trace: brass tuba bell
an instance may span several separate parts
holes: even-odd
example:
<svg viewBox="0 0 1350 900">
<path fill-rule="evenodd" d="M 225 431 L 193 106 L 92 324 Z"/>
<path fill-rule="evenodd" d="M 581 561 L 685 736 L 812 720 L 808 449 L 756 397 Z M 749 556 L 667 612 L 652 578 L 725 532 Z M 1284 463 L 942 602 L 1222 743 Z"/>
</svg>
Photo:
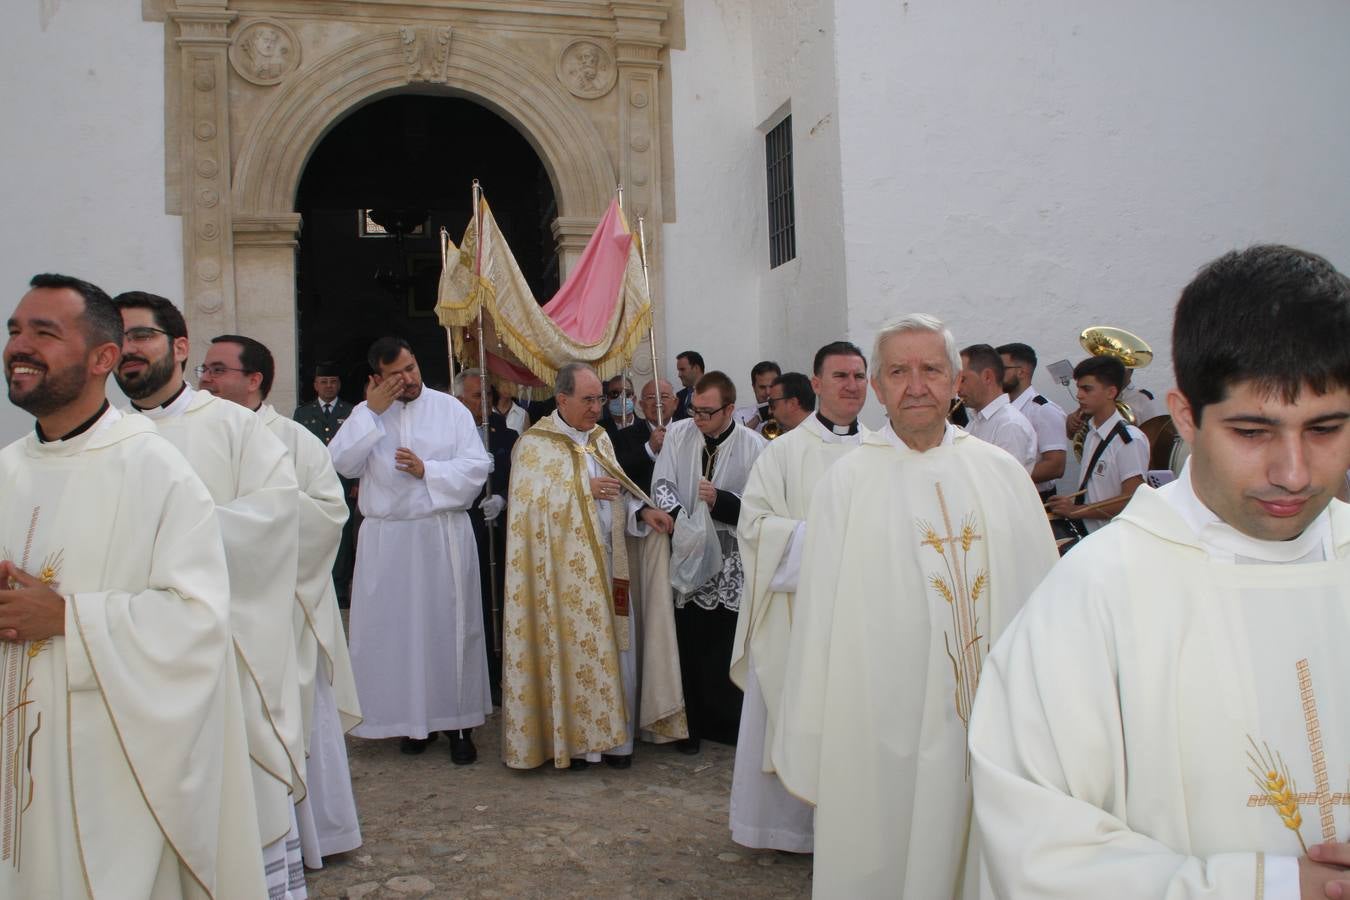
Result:
<svg viewBox="0 0 1350 900">
<path fill-rule="evenodd" d="M 1081 332 L 1078 343 L 1093 356 L 1109 356 L 1118 360 L 1127 368 L 1134 369 L 1147 367 L 1153 359 L 1153 352 L 1145 341 L 1129 331 L 1111 326 L 1090 326 Z M 1091 426 L 1086 418 L 1072 439 L 1075 457 L 1081 460 L 1084 441 Z M 1123 419 L 1131 425 L 1137 424 L 1137 417 L 1127 403 L 1117 398 L 1116 405 Z"/>
</svg>

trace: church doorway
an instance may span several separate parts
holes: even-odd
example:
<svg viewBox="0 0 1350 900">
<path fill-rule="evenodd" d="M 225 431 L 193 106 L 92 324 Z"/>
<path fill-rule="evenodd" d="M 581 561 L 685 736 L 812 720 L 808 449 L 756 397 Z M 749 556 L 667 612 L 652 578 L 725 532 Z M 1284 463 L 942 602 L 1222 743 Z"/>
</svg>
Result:
<svg viewBox="0 0 1350 900">
<path fill-rule="evenodd" d="M 551 225 L 557 216 L 554 188 L 538 154 L 511 124 L 482 105 L 457 97 L 399 94 L 371 102 L 339 122 L 318 144 L 303 170 L 295 204 L 302 220 L 296 267 L 298 400 L 312 400 L 314 365 L 335 362 L 343 376 L 342 396 L 354 403 L 362 399 L 367 375 L 366 350 L 374 340 L 387 334 L 406 338 L 413 347 L 428 387 L 448 389 L 450 373 L 445 332 L 433 313 L 441 265 L 439 235 L 443 225 L 458 244 L 472 216 L 471 182 L 478 177 L 525 278 L 539 300 L 548 300 L 559 286 L 558 256 Z"/>
</svg>

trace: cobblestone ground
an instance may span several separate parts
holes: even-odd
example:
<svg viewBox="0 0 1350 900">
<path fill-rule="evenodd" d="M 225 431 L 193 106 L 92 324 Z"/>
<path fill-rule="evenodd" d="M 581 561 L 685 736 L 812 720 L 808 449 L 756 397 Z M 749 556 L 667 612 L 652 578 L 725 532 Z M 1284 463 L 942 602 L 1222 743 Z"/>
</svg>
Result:
<svg viewBox="0 0 1350 900">
<path fill-rule="evenodd" d="M 556 771 L 550 766 L 524 773 L 507 769 L 498 757 L 500 722 L 496 714 L 475 735 L 480 760 L 471 766 L 453 766 L 443 737 L 420 756 L 400 755 L 397 740 L 375 741 L 347 738 L 352 774 L 365 844 L 354 852 L 329 859 L 324 869 L 307 873 L 311 898 L 477 897 L 490 898 L 809 897 L 811 857 L 742 848 L 731 841 L 727 822 L 734 749 L 705 742 L 699 756 L 683 756 L 671 748 L 640 744 L 631 769 L 615 770 L 602 765 L 582 771 Z"/>
</svg>

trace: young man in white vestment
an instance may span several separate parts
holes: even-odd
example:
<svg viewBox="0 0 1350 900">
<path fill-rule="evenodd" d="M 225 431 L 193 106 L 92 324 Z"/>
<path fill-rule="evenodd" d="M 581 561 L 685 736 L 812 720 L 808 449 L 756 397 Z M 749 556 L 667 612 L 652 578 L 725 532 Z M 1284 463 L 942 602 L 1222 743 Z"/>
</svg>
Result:
<svg viewBox="0 0 1350 900">
<path fill-rule="evenodd" d="M 321 869 L 323 857 L 352 850 L 362 845 L 343 734 L 362 720 L 332 574 L 348 512 L 343 489 L 325 444 L 301 423 L 282 416 L 266 402 L 275 376 L 275 362 L 266 345 L 242 335 L 223 335 L 213 338 L 203 363 L 200 389 L 256 412 L 265 427 L 285 445 L 299 485 L 299 553 L 293 625 L 299 670 L 306 757 L 306 795 L 296 809 L 305 866 Z"/>
<path fill-rule="evenodd" d="M 424 388 L 418 364 L 407 341 L 387 336 L 374 342 L 367 355 L 373 374 L 364 401 L 357 406 L 328 446 L 339 474 L 360 479 L 359 506 L 364 519 L 359 535 L 350 614 L 350 652 L 364 720 L 351 733 L 362 738 L 402 737 L 402 752 L 420 754 L 440 730 L 448 734 L 452 761 L 466 765 L 477 758 L 471 733 L 492 711 L 477 551 L 467 510 L 477 503 L 490 470 L 489 457 L 469 411 L 452 396 Z"/>
<path fill-rule="evenodd" d="M 227 570 L 212 499 L 190 467 L 143 416 L 125 416 L 107 403 L 104 386 L 118 359 L 124 326 L 109 297 L 97 287 L 67 276 L 39 275 L 10 318 L 4 360 L 10 401 L 36 416 L 36 432 L 0 450 L 0 694 L 4 698 L 0 727 L 0 896 L 8 898 L 150 898 L 261 897 L 265 892 L 245 733 L 230 637 Z"/>
<path fill-rule="evenodd" d="M 1178 480 L 1157 490 L 1141 486 L 1121 515 L 1068 553 L 1034 594 L 987 661 L 971 729 L 977 826 L 996 895 L 1006 898 L 1204 898 L 1285 900 L 1350 896 L 1350 802 L 1345 793 L 1350 770 L 1350 508 L 1336 499 L 1350 454 L 1350 282 L 1321 257 L 1285 247 L 1259 246 L 1222 256 L 1202 270 L 1181 295 L 1174 318 L 1173 351 L 1177 387 L 1166 400 L 1191 456 Z"/>
<path fill-rule="evenodd" d="M 1050 528 L 1033 485 L 1018 459 L 946 423 L 961 363 L 951 334 L 937 318 L 913 313 L 879 331 L 873 352 L 871 384 L 890 421 L 826 471 L 810 501 L 772 762 L 789 791 L 816 806 L 813 893 L 817 898 L 860 897 L 954 898 L 978 895 L 977 850 L 970 846 L 970 777 L 965 732 L 987 650 L 1057 558 Z"/>
<path fill-rule="evenodd" d="M 736 389 L 726 374 L 715 370 L 705 374 L 693 385 L 688 419 L 671 423 L 653 471 L 652 500 L 674 519 L 670 573 L 675 595 L 675 616 L 682 684 L 688 720 L 688 737 L 678 745 L 682 753 L 697 753 L 704 738 L 731 745 L 737 740 L 742 700 L 741 692 L 728 675 L 745 575 L 735 534 L 741 508 L 741 495 L 755 460 L 768 441 L 734 419 Z"/>
<path fill-rule="evenodd" d="M 294 471 L 283 445 L 247 410 L 190 387 L 182 377 L 190 349 L 185 322 L 180 311 L 166 298 L 142 292 L 126 292 L 114 298 L 124 323 L 122 357 L 114 377 L 136 410 L 154 421 L 160 433 L 185 456 L 214 499 L 229 571 L 231 620 L 251 758 L 260 836 L 269 885 L 303 892 L 303 869 L 294 806 L 305 794 L 304 736 L 297 656 L 292 636 L 299 535 L 299 500 Z"/>
<path fill-rule="evenodd" d="M 814 358 L 812 385 L 820 408 L 769 444 L 755 462 L 743 493 L 737 536 L 746 578 L 731 658 L 730 676 L 744 693 L 730 800 L 730 821 L 733 840 L 745 846 L 797 852 L 812 851 L 814 807 L 789 794 L 775 774 L 769 755 L 778 717 L 808 504 L 817 483 L 832 464 L 859 446 L 866 432 L 856 421 L 867 394 L 866 360 L 859 347 L 841 340 L 821 347 Z M 785 388 L 780 377 L 769 392 L 770 401 Z"/>
</svg>

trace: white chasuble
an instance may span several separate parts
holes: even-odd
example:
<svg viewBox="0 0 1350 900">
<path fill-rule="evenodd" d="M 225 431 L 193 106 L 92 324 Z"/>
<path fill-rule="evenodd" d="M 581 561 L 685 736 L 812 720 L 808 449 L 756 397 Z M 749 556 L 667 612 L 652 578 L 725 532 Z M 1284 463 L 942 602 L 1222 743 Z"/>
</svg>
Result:
<svg viewBox="0 0 1350 900">
<path fill-rule="evenodd" d="M 864 429 L 853 435 L 835 435 L 812 414 L 790 432 L 770 442 L 757 459 L 744 489 L 737 535 L 745 576 L 729 676 L 745 693 L 736 753 L 731 802 L 732 839 L 747 846 L 806 852 L 811 851 L 813 808 L 789 794 L 774 774 L 770 756 L 782 692 L 792 612 L 807 510 L 814 488 L 828 467 L 861 444 Z"/>
<path fill-rule="evenodd" d="M 491 464 L 469 410 L 455 398 L 424 387 L 413 401 L 397 401 L 377 417 L 364 402 L 356 406 L 328 447 L 340 475 L 360 479 L 359 504 L 364 518 L 358 539 L 350 617 L 350 653 L 363 719 L 350 733 L 363 738 L 424 737 L 435 731 L 467 729 L 481 725 L 492 710 L 476 545 L 467 510 L 479 501 Z M 423 479 L 395 468 L 395 451 L 407 447 L 424 463 Z"/>
<path fill-rule="evenodd" d="M 1297 896 L 1297 858 L 1313 843 L 1345 839 L 1350 829 L 1350 661 L 1344 647 L 1350 628 L 1350 509 L 1337 500 L 1299 540 L 1256 542 L 1223 525 L 1235 558 L 1211 552 L 1220 540 L 1189 525 L 1170 492 L 1191 489 L 1186 477 L 1158 492 L 1143 486 L 1120 515 L 1069 553 L 1036 592 L 989 660 L 971 732 L 976 784 L 976 816 L 993 885 L 1001 897 L 1084 897 L 1250 898 L 1290 896 L 1270 889 L 1272 868 L 1288 873 L 1283 883 Z"/>
<path fill-rule="evenodd" d="M 1045 512 L 1025 470 L 1006 453 L 949 426 L 944 444 L 921 453 L 904 446 L 888 425 L 826 471 L 811 500 L 772 763 L 789 791 L 816 805 L 814 896 L 944 898 L 975 895 L 979 881 L 967 867 L 971 793 L 966 737 L 972 703 L 987 650 L 1057 558 Z"/>
<path fill-rule="evenodd" d="M 231 620 L 252 762 L 261 841 L 265 846 L 285 837 L 290 828 L 293 803 L 305 795 L 304 739 L 298 668 L 293 632 L 299 525 L 299 502 L 294 470 L 283 444 L 268 431 L 253 411 L 188 387 L 167 407 L 145 411 L 165 437 L 185 456 L 214 499 L 229 572 Z"/>
<path fill-rule="evenodd" d="M 69 440 L 41 443 L 32 434 L 0 450 L 0 554 L 65 597 L 65 634 L 42 641 L 0 643 L 0 748 L 0 896 L 11 898 L 106 898 L 257 897 L 263 892 L 262 865 L 249 773 L 248 752 L 230 638 L 228 582 L 213 502 L 188 465 L 145 418 L 108 410 L 90 430 Z"/>
</svg>

